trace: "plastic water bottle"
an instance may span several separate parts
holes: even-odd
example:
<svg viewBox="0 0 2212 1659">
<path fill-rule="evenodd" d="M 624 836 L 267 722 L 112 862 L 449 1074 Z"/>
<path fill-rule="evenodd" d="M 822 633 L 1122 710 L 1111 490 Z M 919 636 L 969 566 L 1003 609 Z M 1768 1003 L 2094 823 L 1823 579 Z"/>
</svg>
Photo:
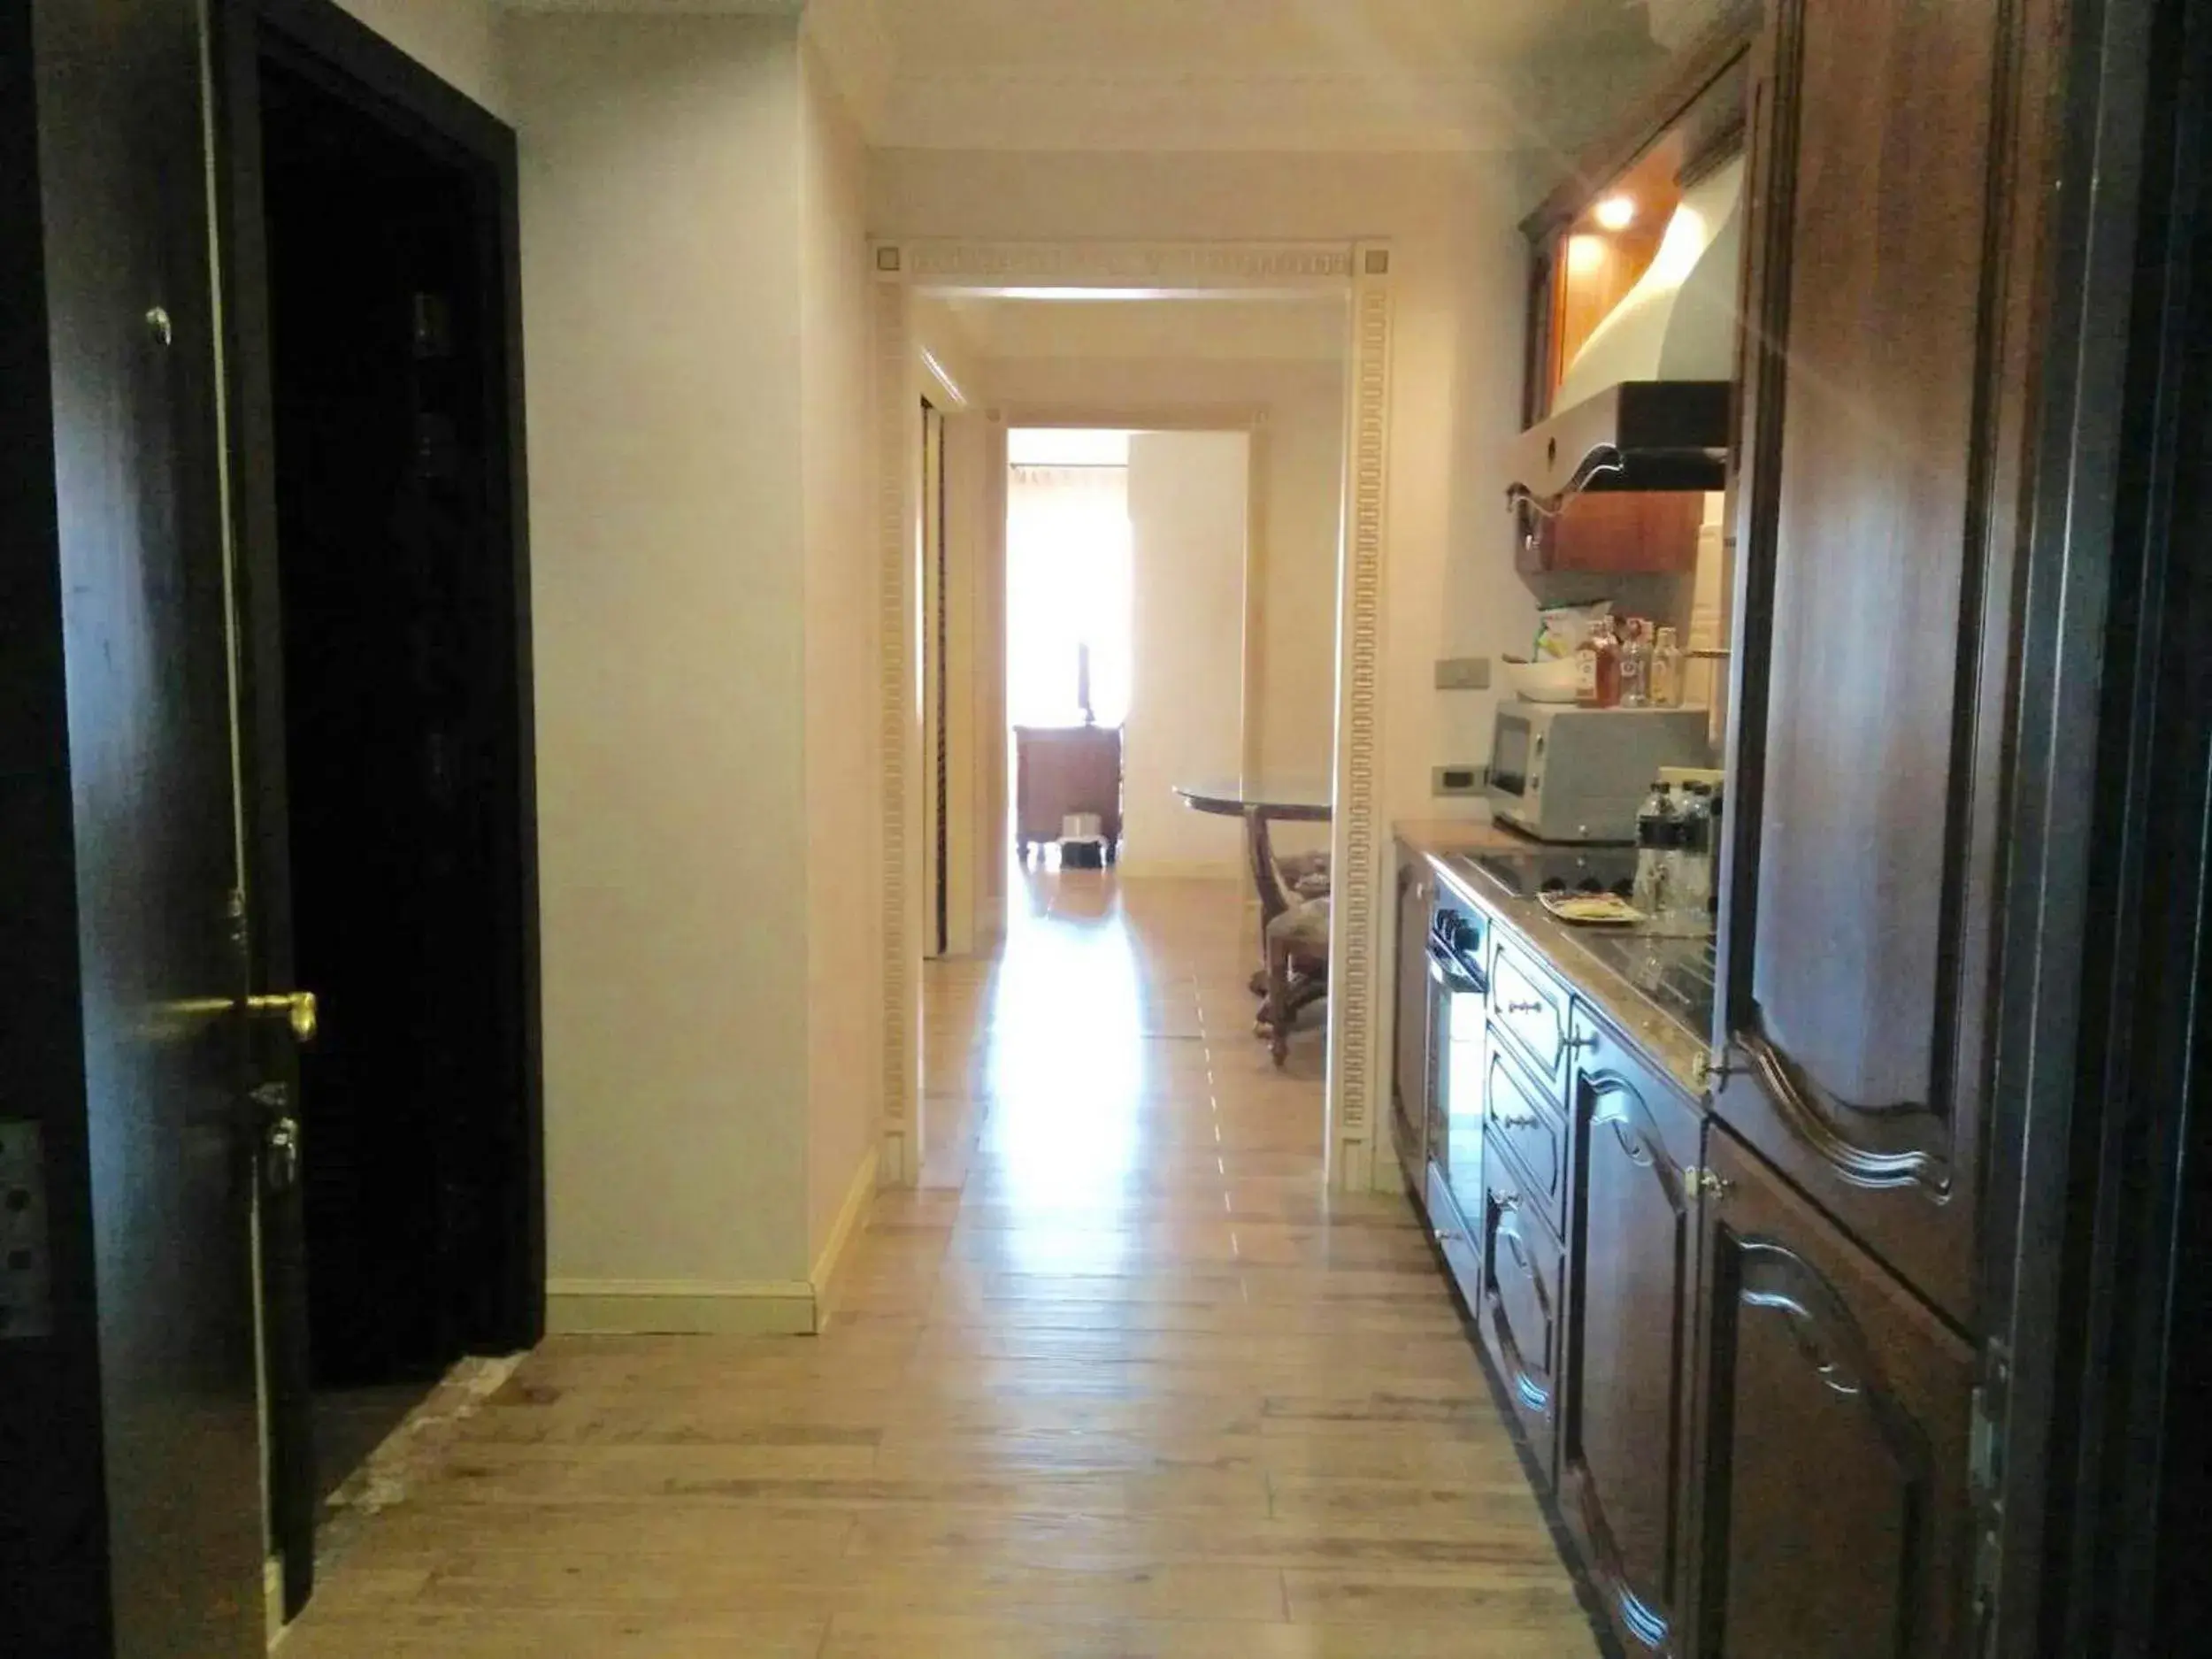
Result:
<svg viewBox="0 0 2212 1659">
<path fill-rule="evenodd" d="M 1657 783 L 1639 810 L 1637 820 L 1637 859 L 1632 902 L 1648 919 L 1656 922 L 1663 917 L 1669 904 L 1669 862 L 1676 839 L 1677 810 L 1669 784 Z"/>
<path fill-rule="evenodd" d="M 1702 933 L 1709 924 L 1712 887 L 1711 807 L 1709 785 L 1688 784 L 1678 810 L 1675 843 L 1669 855 L 1671 866 L 1665 882 L 1669 930 L 1684 933 Z"/>
</svg>

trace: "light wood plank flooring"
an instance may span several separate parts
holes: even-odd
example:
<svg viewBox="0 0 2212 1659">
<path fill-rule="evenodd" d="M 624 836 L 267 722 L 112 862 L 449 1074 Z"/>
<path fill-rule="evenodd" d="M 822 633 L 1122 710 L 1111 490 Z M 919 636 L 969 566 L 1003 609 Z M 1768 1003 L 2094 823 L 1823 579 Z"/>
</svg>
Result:
<svg viewBox="0 0 2212 1659">
<path fill-rule="evenodd" d="M 1584 1659 L 1597 1650 L 1437 1271 L 1402 1199 L 1330 1194 L 1321 1168 L 1320 1038 L 1303 1033 L 1283 1074 L 1251 1034 L 1250 940 L 1235 887 L 1075 873 L 1032 877 L 995 961 L 933 966 L 927 977 L 927 1187 L 883 1197 L 841 1282 L 833 1328 L 818 1339 L 569 1339 L 549 1341 L 446 1446 L 403 1501 L 367 1519 L 281 1648 L 286 1659 L 704 1655 L 848 1659 Z"/>
</svg>

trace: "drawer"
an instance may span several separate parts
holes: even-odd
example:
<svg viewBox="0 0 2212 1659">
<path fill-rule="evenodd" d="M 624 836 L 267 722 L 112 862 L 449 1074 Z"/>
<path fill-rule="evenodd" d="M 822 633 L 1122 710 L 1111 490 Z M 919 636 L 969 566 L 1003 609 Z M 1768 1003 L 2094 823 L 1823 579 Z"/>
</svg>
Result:
<svg viewBox="0 0 2212 1659">
<path fill-rule="evenodd" d="M 1529 1198 L 1538 1206 L 1554 1233 L 1564 1236 L 1569 1142 L 1566 1120 L 1545 1092 L 1528 1081 L 1518 1065 L 1494 1042 L 1489 1049 L 1484 1083 L 1484 1131 L 1486 1154 L 1502 1147 L 1514 1161 Z"/>
<path fill-rule="evenodd" d="M 1501 943 L 1494 955 L 1489 995 L 1492 1028 L 1503 1035 L 1555 1100 L 1564 1100 L 1568 1001 L 1548 976 L 1513 947 Z"/>
<path fill-rule="evenodd" d="M 1555 1481 L 1559 1414 L 1557 1376 L 1562 1309 L 1563 1250 L 1507 1159 L 1486 1165 L 1484 1216 L 1481 1225 L 1482 1292 L 1476 1315 L 1481 1336 L 1504 1384 L 1509 1401 L 1548 1486 Z"/>
</svg>

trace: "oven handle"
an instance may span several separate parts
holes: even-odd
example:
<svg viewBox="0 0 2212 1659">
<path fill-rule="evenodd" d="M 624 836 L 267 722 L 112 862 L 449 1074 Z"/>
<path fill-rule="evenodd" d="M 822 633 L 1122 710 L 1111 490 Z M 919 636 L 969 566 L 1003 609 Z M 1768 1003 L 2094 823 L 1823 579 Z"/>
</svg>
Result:
<svg viewBox="0 0 2212 1659">
<path fill-rule="evenodd" d="M 1482 977 L 1469 970 L 1455 957 L 1447 953 L 1432 940 L 1426 947 L 1428 971 L 1432 983 L 1448 994 L 1487 996 L 1487 985 Z"/>
</svg>

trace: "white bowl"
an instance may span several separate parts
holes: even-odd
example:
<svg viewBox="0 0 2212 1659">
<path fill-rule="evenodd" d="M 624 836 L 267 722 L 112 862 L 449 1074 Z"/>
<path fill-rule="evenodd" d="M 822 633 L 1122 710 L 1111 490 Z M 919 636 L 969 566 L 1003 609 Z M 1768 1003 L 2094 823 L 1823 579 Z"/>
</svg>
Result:
<svg viewBox="0 0 2212 1659">
<path fill-rule="evenodd" d="M 1550 703 L 1573 703 L 1577 698 L 1577 664 L 1571 659 L 1552 658 L 1531 663 L 1502 662 L 1504 687 L 1526 701 Z"/>
</svg>

